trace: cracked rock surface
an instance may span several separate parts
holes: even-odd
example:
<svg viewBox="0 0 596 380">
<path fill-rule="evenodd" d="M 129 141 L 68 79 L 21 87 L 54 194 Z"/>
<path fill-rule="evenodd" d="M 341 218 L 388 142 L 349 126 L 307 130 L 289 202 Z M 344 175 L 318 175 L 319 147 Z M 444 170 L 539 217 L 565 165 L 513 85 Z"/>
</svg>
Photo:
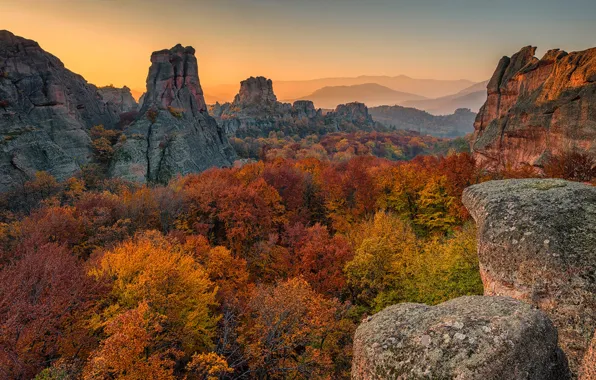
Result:
<svg viewBox="0 0 596 380">
<path fill-rule="evenodd" d="M 171 49 L 154 52 L 151 57 L 151 65 L 147 79 L 147 91 L 144 96 L 138 119 L 125 130 L 126 140 L 117 147 L 110 169 L 110 175 L 140 182 L 165 183 L 176 175 L 203 171 L 211 167 L 231 166 L 236 156 L 224 132 L 208 113 L 199 79 L 197 62 L 194 48 L 177 45 Z"/>
<path fill-rule="evenodd" d="M 117 110 L 111 105 L 104 102 L 96 87 L 86 82 L 84 78 L 68 70 L 59 59 L 43 50 L 37 42 L 16 36 L 8 31 L 0 31 L 0 192 L 8 190 L 12 187 L 29 179 L 38 171 L 47 171 L 61 181 L 80 171 L 80 166 L 89 162 L 91 154 L 88 130 L 96 125 L 103 125 L 107 128 L 114 126 L 119 119 Z"/>
<path fill-rule="evenodd" d="M 528 304 L 506 297 L 469 296 L 455 299 L 435 306 L 407 303 L 390 306 L 360 325 L 355 333 L 352 379 L 474 379 L 489 380 L 506 379 L 543 380 L 568 379 L 569 375 L 565 357 L 557 346 L 557 331 L 545 313 Z"/>
<path fill-rule="evenodd" d="M 551 155 L 557 155 L 573 147 L 596 153 L 596 48 L 570 53 L 556 49 L 550 50 L 540 59 L 534 56 L 537 47 L 527 46 L 511 57 L 502 57 L 487 87 L 487 99 L 477 116 L 474 126 L 475 130 L 472 141 L 472 149 L 477 162 L 495 169 L 501 169 L 508 166 L 514 168 L 530 165 L 541 167 Z"/>
</svg>

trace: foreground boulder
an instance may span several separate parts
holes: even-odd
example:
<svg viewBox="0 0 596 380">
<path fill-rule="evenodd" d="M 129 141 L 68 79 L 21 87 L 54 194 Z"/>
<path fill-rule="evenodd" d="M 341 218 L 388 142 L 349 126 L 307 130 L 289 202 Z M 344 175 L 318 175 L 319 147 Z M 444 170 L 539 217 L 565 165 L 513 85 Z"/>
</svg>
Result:
<svg viewBox="0 0 596 380">
<path fill-rule="evenodd" d="M 472 296 L 458 298 L 436 306 L 408 303 L 391 306 L 371 317 L 360 325 L 355 333 L 352 379 L 468 379 L 495 380 L 500 379 L 547 380 L 559 380 L 569 378 L 565 357 L 557 346 L 557 331 L 546 315 L 532 306 L 510 298 Z"/>
<path fill-rule="evenodd" d="M 144 95 L 138 119 L 125 130 L 126 140 L 117 147 L 110 170 L 112 176 L 140 182 L 165 183 L 176 175 L 203 171 L 211 167 L 231 166 L 236 156 L 224 132 L 208 113 L 199 79 L 197 62 L 194 48 L 177 45 L 171 49 L 154 52 L 151 57 L 151 65 L 147 79 L 147 91 Z"/>
<path fill-rule="evenodd" d="M 95 86 L 86 82 L 84 78 L 68 70 L 59 59 L 43 50 L 37 42 L 16 36 L 8 31 L 0 31 L 0 193 L 33 177 L 37 171 L 47 171 L 61 181 L 78 172 L 81 166 L 91 161 L 92 155 L 90 144 L 89 130 L 97 124 L 111 129 L 119 122 L 118 112 L 112 105 L 105 102 Z"/>
<path fill-rule="evenodd" d="M 495 169 L 528 165 L 541 167 L 552 156 L 568 151 L 571 147 L 596 153 L 596 48 L 578 52 L 568 53 L 557 49 L 548 51 L 541 60 L 533 56 L 537 48 L 529 46 L 510 57 L 502 57 L 487 87 L 488 99 L 479 112 L 474 125 L 475 130 L 472 142 L 472 149 L 478 162 Z"/>
<path fill-rule="evenodd" d="M 478 254 L 485 295 L 498 295 L 509 296 L 535 305 L 547 313 L 558 328 L 561 346 L 569 359 L 571 370 L 577 373 L 596 327 L 596 187 L 579 183 L 550 179 L 524 179 L 520 180 L 492 181 L 472 186 L 465 190 L 462 200 L 478 224 Z"/>
</svg>

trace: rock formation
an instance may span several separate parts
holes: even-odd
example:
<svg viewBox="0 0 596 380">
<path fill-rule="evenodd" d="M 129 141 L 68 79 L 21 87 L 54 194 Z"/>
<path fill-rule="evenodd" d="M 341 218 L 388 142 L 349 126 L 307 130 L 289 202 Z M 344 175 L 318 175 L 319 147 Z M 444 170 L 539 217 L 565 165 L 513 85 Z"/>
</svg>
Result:
<svg viewBox="0 0 596 380">
<path fill-rule="evenodd" d="M 133 97 L 130 89 L 126 85 L 122 88 L 118 88 L 111 86 L 99 87 L 98 90 L 105 102 L 110 103 L 120 113 L 124 113 L 134 111 L 137 109 L 138 104 Z"/>
<path fill-rule="evenodd" d="M 385 379 L 460 379 L 499 380 L 503 379 L 536 380 L 562 380 L 569 377 L 566 360 L 557 345 L 557 330 L 545 314 L 528 304 L 506 297 L 469 296 L 455 299 L 435 306 L 407 303 L 391 306 L 376 314 L 360 325 L 355 333 L 352 369 L 352 380 Z"/>
<path fill-rule="evenodd" d="M 230 166 L 233 162 L 235 154 L 224 132 L 208 113 L 199 79 L 197 62 L 194 48 L 177 45 L 171 49 L 154 52 L 151 57 L 151 65 L 147 79 L 147 91 L 144 96 L 139 118 L 125 132 L 127 139 L 117 149 L 110 170 L 111 175 L 141 182 L 166 182 L 175 175 L 202 171 L 213 166 Z"/>
<path fill-rule="evenodd" d="M 251 77 L 241 82 L 239 93 L 235 97 L 233 104 L 240 107 L 248 107 L 252 106 L 261 107 L 273 106 L 277 102 L 277 98 L 273 91 L 272 81 L 264 77 Z"/>
<path fill-rule="evenodd" d="M 331 132 L 365 130 L 372 130 L 383 126 L 374 122 L 365 105 L 361 103 L 354 103 L 338 106 L 336 110 L 325 115 L 320 109 L 315 109 L 313 102 L 306 100 L 297 100 L 293 104 L 278 102 L 274 93 L 272 81 L 263 77 L 251 78 L 241 82 L 241 87 L 239 92 L 232 103 L 216 104 L 212 107 L 212 113 L 227 135 L 239 137 L 266 137 L 271 132 L 282 132 L 288 135 L 298 135 L 302 137 L 311 134 L 323 134 Z"/>
<path fill-rule="evenodd" d="M 423 134 L 428 134 L 438 137 L 452 137 L 463 136 L 474 131 L 473 126 L 476 114 L 469 109 L 458 109 L 452 114 L 436 116 L 424 111 L 418 109 L 399 106 L 382 106 L 378 107 L 369 108 L 369 112 L 374 119 L 386 126 L 398 129 L 417 131 Z"/>
<path fill-rule="evenodd" d="M 469 187 L 464 193 L 463 201 L 478 225 L 478 254 L 485 295 L 496 295 L 509 296 L 535 305 L 547 313 L 558 328 L 561 346 L 569 359 L 571 370 L 577 373 L 596 327 L 596 187 L 574 182 L 555 180 L 525 179 L 521 180 L 491 181 Z"/>
<path fill-rule="evenodd" d="M 503 57 L 487 86 L 488 98 L 475 120 L 472 149 L 479 162 L 496 169 L 507 166 L 516 167 L 527 165 L 542 166 L 550 155 L 557 155 L 566 150 L 573 149 L 589 150 L 596 153 L 596 48 L 578 52 L 568 53 L 558 50 L 549 50 L 540 61 L 534 55 L 536 48 L 529 46 L 510 57 Z"/>
<path fill-rule="evenodd" d="M 0 191 L 5 191 L 30 178 L 38 171 L 46 171 L 60 180 L 67 178 L 80 170 L 80 166 L 89 162 L 91 154 L 88 130 L 96 125 L 103 125 L 107 128 L 113 127 L 118 121 L 118 112 L 113 106 L 104 102 L 96 87 L 86 82 L 84 78 L 68 70 L 58 58 L 46 52 L 34 41 L 16 36 L 7 31 L 0 31 Z"/>
</svg>

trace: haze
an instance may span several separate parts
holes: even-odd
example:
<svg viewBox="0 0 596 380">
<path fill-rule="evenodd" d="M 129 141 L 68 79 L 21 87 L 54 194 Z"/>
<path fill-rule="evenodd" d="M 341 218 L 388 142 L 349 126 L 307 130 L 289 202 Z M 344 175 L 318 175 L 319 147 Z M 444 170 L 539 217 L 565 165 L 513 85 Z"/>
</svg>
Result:
<svg viewBox="0 0 596 380">
<path fill-rule="evenodd" d="M 596 11 L 594 0 L 518 0 L 482 1 L 460 0 L 369 0 L 365 1 L 345 0 L 264 0 L 170 1 L 166 3 L 146 0 L 112 1 L 6 1 L 2 2 L 2 28 L 39 42 L 42 47 L 60 58 L 68 68 L 98 85 L 128 86 L 134 89 L 144 90 L 150 52 L 180 44 L 196 47 L 202 83 L 206 87 L 237 82 L 249 76 L 263 75 L 276 80 L 301 80 L 326 77 L 372 75 L 406 75 L 417 78 L 485 80 L 490 76 L 499 57 L 513 53 L 528 44 L 537 45 L 539 55 L 551 48 L 561 48 L 569 51 L 586 49 L 596 44 L 596 25 L 589 19 Z"/>
</svg>

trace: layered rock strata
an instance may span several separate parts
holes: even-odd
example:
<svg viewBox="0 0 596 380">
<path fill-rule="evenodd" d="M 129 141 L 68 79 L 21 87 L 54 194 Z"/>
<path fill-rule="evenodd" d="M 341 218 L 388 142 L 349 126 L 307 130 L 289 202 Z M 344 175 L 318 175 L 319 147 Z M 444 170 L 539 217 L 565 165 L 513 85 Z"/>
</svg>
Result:
<svg viewBox="0 0 596 380">
<path fill-rule="evenodd" d="M 487 87 L 488 99 L 479 112 L 474 125 L 475 130 L 471 145 L 477 161 L 490 169 L 515 168 L 527 165 L 541 167 L 548 161 L 549 157 L 574 149 L 596 153 L 596 48 L 578 52 L 569 53 L 557 49 L 548 51 L 541 59 L 534 57 L 536 47 L 527 46 L 511 57 L 502 57 Z"/>
</svg>

